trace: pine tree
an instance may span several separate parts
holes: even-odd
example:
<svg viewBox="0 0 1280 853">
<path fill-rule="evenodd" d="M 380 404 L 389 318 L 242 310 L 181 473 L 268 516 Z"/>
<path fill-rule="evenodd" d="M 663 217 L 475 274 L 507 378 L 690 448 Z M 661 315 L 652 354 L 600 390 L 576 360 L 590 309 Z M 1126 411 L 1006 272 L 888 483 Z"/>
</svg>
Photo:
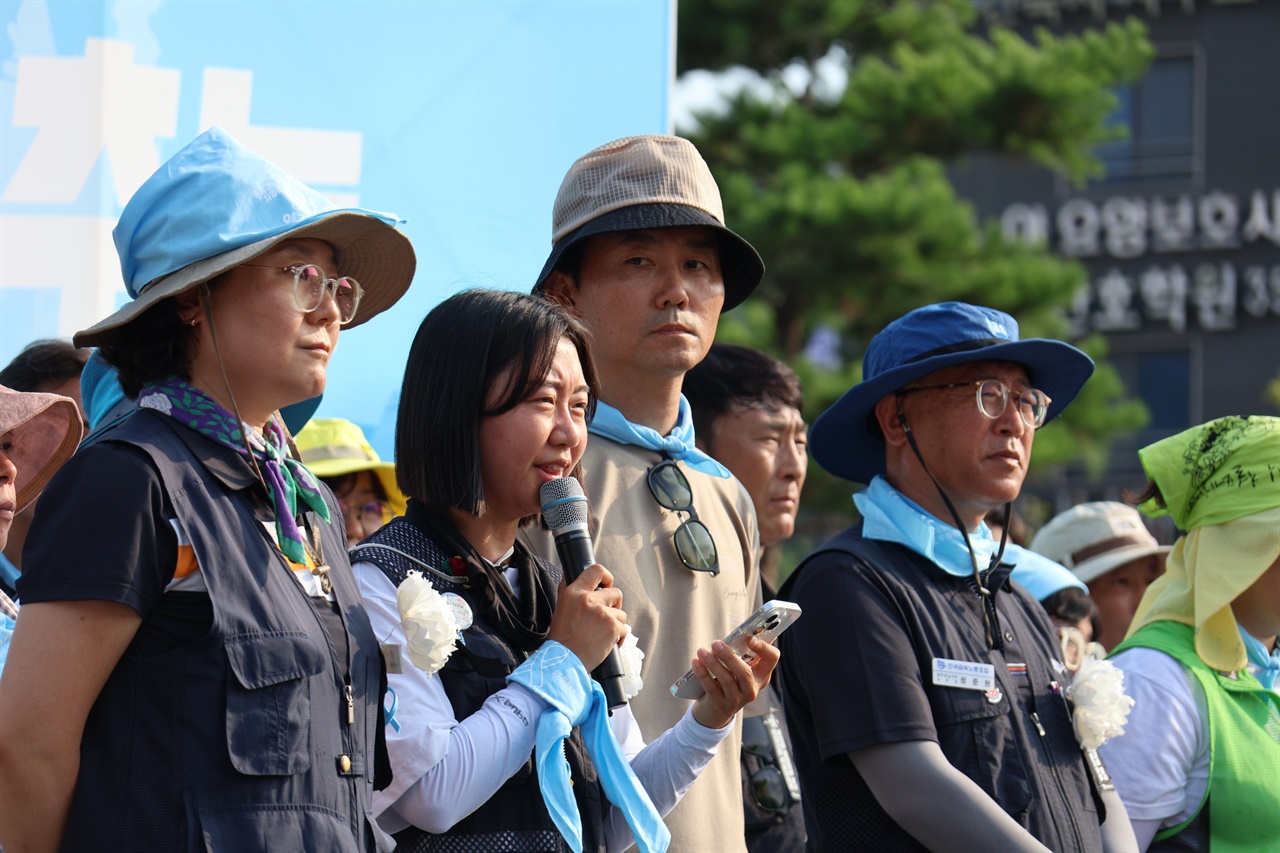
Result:
<svg viewBox="0 0 1280 853">
<path fill-rule="evenodd" d="M 696 128 L 681 128 L 702 150 L 722 190 L 728 223 L 759 249 L 768 269 L 757 295 L 722 320 L 721 339 L 758 347 L 789 361 L 803 377 L 810 420 L 860 377 L 860 357 L 871 336 L 891 320 L 922 304 L 954 299 L 997 307 L 1017 317 L 1024 336 L 1066 336 L 1066 308 L 1087 277 L 1079 264 L 1004 238 L 995 223 L 981 223 L 948 181 L 947 168 L 975 150 L 1035 161 L 1078 183 L 1102 172 L 1093 147 L 1124 132 L 1106 123 L 1115 103 L 1112 87 L 1139 79 L 1154 53 L 1138 20 L 1069 37 L 1038 30 L 1030 40 L 1006 28 L 980 26 L 974 3 L 964 0 L 686 0 L 679 4 L 678 69 L 718 71 L 741 65 L 756 72 L 769 84 L 767 96 L 747 88 L 729 99 L 725 109 L 700 112 Z M 1142 426 L 1147 416 L 1141 403 L 1124 399 L 1123 386 L 1105 360 L 1105 342 L 1094 337 L 1075 342 L 1099 361 L 1099 370 L 1066 415 L 1037 436 L 1033 476 L 1077 458 L 1096 471 L 1104 465 L 1110 436 Z M 817 478 L 808 494 L 847 513 L 847 487 Z M 824 63 L 847 73 L 847 83 L 833 92 L 818 71 Z"/>
</svg>

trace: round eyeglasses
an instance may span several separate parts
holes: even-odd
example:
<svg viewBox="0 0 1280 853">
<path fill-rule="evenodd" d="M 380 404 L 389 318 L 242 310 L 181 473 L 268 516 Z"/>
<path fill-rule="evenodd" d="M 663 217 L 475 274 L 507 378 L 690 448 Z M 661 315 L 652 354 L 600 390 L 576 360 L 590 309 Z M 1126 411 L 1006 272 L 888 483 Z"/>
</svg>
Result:
<svg viewBox="0 0 1280 853">
<path fill-rule="evenodd" d="M 902 388 L 897 391 L 898 396 L 919 391 L 960 388 L 977 387 L 976 400 L 980 412 L 989 419 L 999 418 L 1006 410 L 1010 399 L 1013 394 L 1010 388 L 998 380 L 976 380 L 978 381 Z M 1023 422 L 1029 427 L 1035 429 L 1041 427 L 1045 423 L 1048 408 L 1052 401 L 1050 397 L 1040 390 L 1029 388 L 1016 395 L 1017 410 Z"/>
<path fill-rule="evenodd" d="M 674 540 L 677 555 L 685 566 L 694 571 L 702 571 L 717 575 L 719 571 L 717 550 L 709 529 L 698 518 L 692 503 L 692 491 L 686 477 L 673 460 L 667 458 L 650 469 L 647 475 L 647 482 L 652 495 L 659 505 L 669 510 L 690 515 L 675 531 Z"/>
<path fill-rule="evenodd" d="M 392 519 L 394 515 L 390 507 L 386 502 L 379 500 L 370 501 L 359 507 L 350 507 L 339 497 L 339 503 L 345 523 L 353 518 L 358 522 L 363 532 L 367 537 L 378 530 Z"/>
<path fill-rule="evenodd" d="M 364 291 L 357 281 L 350 277 L 329 278 L 323 269 L 313 264 L 301 264 L 284 267 L 278 267 L 260 264 L 244 263 L 239 266 L 276 270 L 293 276 L 295 305 L 304 313 L 310 313 L 320 307 L 326 292 L 331 293 L 339 312 L 340 325 L 349 324 L 354 318 Z"/>
</svg>

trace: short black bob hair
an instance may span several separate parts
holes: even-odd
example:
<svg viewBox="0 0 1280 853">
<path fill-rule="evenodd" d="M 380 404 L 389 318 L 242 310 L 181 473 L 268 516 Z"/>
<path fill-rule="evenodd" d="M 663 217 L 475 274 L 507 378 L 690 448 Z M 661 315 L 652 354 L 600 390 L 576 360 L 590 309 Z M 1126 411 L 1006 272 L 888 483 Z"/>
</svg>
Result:
<svg viewBox="0 0 1280 853">
<path fill-rule="evenodd" d="M 395 448 L 397 482 L 403 494 L 440 513 L 456 507 L 478 517 L 485 509 L 479 441 L 481 419 L 510 411 L 540 385 L 551 370 L 560 340 L 568 339 L 576 348 L 590 393 L 587 421 L 594 416 L 599 384 L 585 329 L 568 312 L 541 296 L 494 290 L 474 289 L 458 293 L 437 305 L 422 322 L 409 352 L 396 423 Z M 498 403 L 486 408 L 486 401 L 496 389 Z"/>
</svg>

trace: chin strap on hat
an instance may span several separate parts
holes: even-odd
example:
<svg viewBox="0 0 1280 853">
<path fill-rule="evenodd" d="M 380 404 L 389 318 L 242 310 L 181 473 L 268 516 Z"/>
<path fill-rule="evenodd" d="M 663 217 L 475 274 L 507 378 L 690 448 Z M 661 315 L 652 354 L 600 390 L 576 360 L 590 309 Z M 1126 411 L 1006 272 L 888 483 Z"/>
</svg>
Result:
<svg viewBox="0 0 1280 853">
<path fill-rule="evenodd" d="M 989 648 L 996 650 L 1004 648 L 998 625 L 998 618 L 991 596 L 991 592 L 984 582 L 984 573 L 979 569 L 977 557 L 972 545 L 966 528 L 952 502 L 929 470 L 906 419 L 903 407 L 903 397 L 899 394 L 897 398 L 896 418 L 903 429 L 909 445 L 924 471 L 934 485 L 962 536 L 971 559 L 974 581 L 981 599 L 985 638 Z M 1009 521 L 1012 511 L 1012 503 L 1005 503 L 1004 523 L 1000 543 L 985 572 L 986 576 L 1000 564 L 1008 539 Z"/>
</svg>

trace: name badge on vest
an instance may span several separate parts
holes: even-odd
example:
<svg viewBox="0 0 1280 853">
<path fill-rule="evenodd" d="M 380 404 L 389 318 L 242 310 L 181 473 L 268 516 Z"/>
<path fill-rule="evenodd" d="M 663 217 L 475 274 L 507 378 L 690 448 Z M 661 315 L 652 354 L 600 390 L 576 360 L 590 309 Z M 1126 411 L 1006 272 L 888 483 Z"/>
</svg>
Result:
<svg viewBox="0 0 1280 853">
<path fill-rule="evenodd" d="M 934 685 L 987 692 L 992 690 L 995 686 L 994 665 L 941 658 L 932 658 L 932 681 Z"/>
</svg>

